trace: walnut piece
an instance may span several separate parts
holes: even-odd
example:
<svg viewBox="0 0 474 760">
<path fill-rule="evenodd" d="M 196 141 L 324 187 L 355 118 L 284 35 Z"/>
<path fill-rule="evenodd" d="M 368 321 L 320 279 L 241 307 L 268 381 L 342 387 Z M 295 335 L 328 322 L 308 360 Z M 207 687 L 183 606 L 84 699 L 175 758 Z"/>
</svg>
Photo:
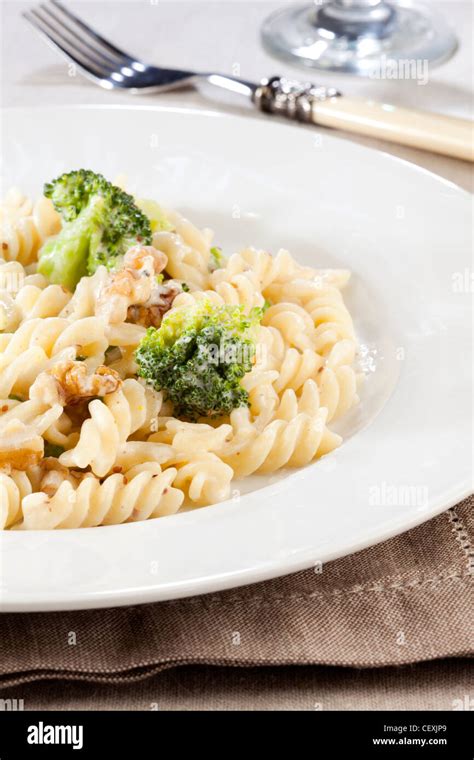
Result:
<svg viewBox="0 0 474 760">
<path fill-rule="evenodd" d="M 37 433 L 32 430 L 30 426 L 26 425 L 20 420 L 15 419 L 8 422 L 2 429 L 0 433 L 0 468 L 7 473 L 13 469 L 25 471 L 36 464 L 42 459 L 44 450 L 44 445 L 42 437 Z"/>
<path fill-rule="evenodd" d="M 97 396 L 101 397 L 114 392 L 119 388 L 122 382 L 120 376 L 114 369 L 101 365 L 89 374 L 88 367 L 84 362 L 65 360 L 58 363 L 38 376 L 30 390 L 30 398 L 50 404 L 59 403 L 64 406 L 77 404 L 86 399 Z"/>
<path fill-rule="evenodd" d="M 52 497 L 56 492 L 64 481 L 68 481 L 75 489 L 84 477 L 90 476 L 90 473 L 85 473 L 70 469 L 59 463 L 57 459 L 53 457 L 46 457 L 30 471 L 36 485 L 34 489 L 46 493 L 48 497 Z"/>
<path fill-rule="evenodd" d="M 134 246 L 125 253 L 122 268 L 112 275 L 106 285 L 100 289 L 97 300 L 95 312 L 97 316 L 103 316 L 111 323 L 126 321 L 129 306 L 143 304 L 148 300 L 156 280 L 155 276 L 163 271 L 167 263 L 167 256 L 152 246 Z"/>
<path fill-rule="evenodd" d="M 156 327 L 160 327 L 163 316 L 172 306 L 174 300 L 177 295 L 182 292 L 182 288 L 180 284 L 171 280 L 162 284 L 156 283 L 152 288 L 149 299 L 144 303 L 140 305 L 133 305 L 128 308 L 127 317 L 128 321 L 147 327 L 151 326 Z"/>
<path fill-rule="evenodd" d="M 114 392 L 118 389 L 122 382 L 118 373 L 114 370 L 103 365 L 98 366 L 93 373 L 89 375 L 87 366 L 83 362 L 71 361 L 65 361 L 57 364 L 49 371 L 58 383 L 65 405 L 77 403 L 85 398 L 97 396 L 101 397 Z"/>
</svg>

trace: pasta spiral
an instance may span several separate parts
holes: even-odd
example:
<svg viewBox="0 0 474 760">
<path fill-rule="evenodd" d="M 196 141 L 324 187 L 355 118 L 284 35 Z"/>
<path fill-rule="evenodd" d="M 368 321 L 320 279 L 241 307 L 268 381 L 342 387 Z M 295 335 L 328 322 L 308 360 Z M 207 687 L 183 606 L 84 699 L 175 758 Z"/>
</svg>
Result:
<svg viewBox="0 0 474 760">
<path fill-rule="evenodd" d="M 332 349 L 323 368 L 317 378 L 320 394 L 321 404 L 328 408 L 328 420 L 338 417 L 345 413 L 359 401 L 357 393 L 357 377 L 352 365 L 355 356 L 356 344 L 352 339 L 338 341 Z"/>
<path fill-rule="evenodd" d="M 336 287 L 327 285 L 323 286 L 315 282 L 300 280 L 296 280 L 286 285 L 274 285 L 269 290 L 269 297 L 278 301 L 282 298 L 300 307 L 309 315 L 314 326 L 313 339 L 314 349 L 321 354 L 326 354 L 340 340 L 349 338 L 354 339 L 354 330 L 351 317 L 340 292 Z"/>
<path fill-rule="evenodd" d="M 266 367 L 278 373 L 273 383 L 273 388 L 278 394 L 289 388 L 298 391 L 309 378 L 316 379 L 317 374 L 323 365 L 323 358 L 315 351 L 310 348 L 305 348 L 301 351 L 293 347 L 288 346 L 280 330 L 271 326 L 266 327 L 262 326 L 260 330 L 258 348 Z"/>
<path fill-rule="evenodd" d="M 2 255 L 8 260 L 18 261 L 23 264 L 29 264 L 36 258 L 36 254 L 46 238 L 59 232 L 61 225 L 60 218 L 49 199 L 41 198 L 33 205 L 30 201 L 17 190 L 11 190 L 0 206 L 0 216 Z"/>
<path fill-rule="evenodd" d="M 210 248 L 213 234 L 208 230 L 201 231 L 181 215 L 176 212 L 166 211 L 166 217 L 173 225 L 175 231 L 160 231 L 154 233 L 152 243 L 155 248 L 163 252 L 167 257 L 168 261 L 166 269 L 170 276 L 177 280 L 182 280 L 200 290 L 206 289 L 209 279 Z"/>
<path fill-rule="evenodd" d="M 90 417 L 83 422 L 77 444 L 59 457 L 59 462 L 68 467 L 86 468 L 90 466 L 95 475 L 102 477 L 111 471 L 116 461 L 120 446 L 125 443 L 132 433 L 141 430 L 147 430 L 161 407 L 161 396 L 146 388 L 139 382 L 131 378 L 124 381 L 121 388 L 111 394 L 105 396 L 103 402 L 96 399 L 91 401 L 88 406 Z"/>
<path fill-rule="evenodd" d="M 116 471 L 124 472 L 138 465 L 146 464 L 152 462 L 159 464 L 169 464 L 174 454 L 174 450 L 171 446 L 156 442 L 152 442 L 150 439 L 146 441 L 141 441 L 130 440 L 121 445 L 118 450 L 117 455 L 113 469 Z"/>
<path fill-rule="evenodd" d="M 182 490 L 194 505 L 199 506 L 218 503 L 228 498 L 230 494 L 230 484 L 234 474 L 232 469 L 217 456 L 212 453 L 203 453 L 189 458 L 184 454 L 172 459 L 172 465 L 178 469 L 174 482 L 174 486 Z"/>
<path fill-rule="evenodd" d="M 271 473 L 283 467 L 300 467 L 310 463 L 314 459 L 328 453 L 340 444 L 341 440 L 339 436 L 329 431 L 326 426 L 327 410 L 322 406 L 315 414 L 300 412 L 290 420 L 276 418 L 260 430 L 253 424 L 248 410 L 244 408 L 235 410 L 229 415 L 234 432 L 234 439 L 218 452 L 220 458 L 232 468 L 236 477 L 245 477 L 255 472 L 264 473 Z"/>
<path fill-rule="evenodd" d="M 7 262 L 0 260 L 0 329 L 7 331 L 15 330 L 25 320 L 38 317 L 42 318 L 58 315 L 70 299 L 70 293 L 57 284 L 49 285 L 46 279 L 42 275 L 36 274 L 28 274 L 22 265 L 15 261 Z"/>
<path fill-rule="evenodd" d="M 303 351 L 307 349 L 315 350 L 315 331 L 313 323 L 310 316 L 305 309 L 297 304 L 286 302 L 281 302 L 272 306 L 265 312 L 262 322 L 263 326 L 268 326 L 278 329 L 287 345 L 297 348 Z"/>
<path fill-rule="evenodd" d="M 0 472 L 0 529 L 5 529 L 16 523 L 21 518 L 21 513 L 22 498 L 32 493 L 32 487 L 30 481 L 25 472 L 13 471 L 10 476 Z"/>
<path fill-rule="evenodd" d="M 24 322 L 18 330 L 11 335 L 0 356 L 0 367 L 4 366 L 10 361 L 30 348 L 40 347 L 49 358 L 73 347 L 78 354 L 90 360 L 90 364 L 100 364 L 103 360 L 106 349 L 109 345 L 105 326 L 100 318 L 92 317 L 71 322 L 66 319 L 58 317 L 30 319 Z"/>
<path fill-rule="evenodd" d="M 198 301 L 206 299 L 217 305 L 242 305 L 247 312 L 254 307 L 262 307 L 266 301 L 258 288 L 255 277 L 250 273 L 244 273 L 235 275 L 228 280 L 222 280 L 216 284 L 215 290 L 195 291 L 178 295 L 173 302 L 173 306 L 182 306 L 191 305 L 194 301 Z"/>
<path fill-rule="evenodd" d="M 150 436 L 149 441 L 166 443 L 170 445 L 174 453 L 167 464 L 177 468 L 177 474 L 173 484 L 184 491 L 191 502 L 197 506 L 216 503 L 228 498 L 230 491 L 230 485 L 233 475 L 233 470 L 213 453 L 224 445 L 226 438 L 232 434 L 232 427 L 227 424 L 221 424 L 215 428 L 206 424 L 188 423 L 172 418 L 165 422 L 165 429 Z"/>
<path fill-rule="evenodd" d="M 77 442 L 79 438 L 79 432 L 73 429 L 73 425 L 72 421 L 66 412 L 63 411 L 61 415 L 49 425 L 43 434 L 45 441 L 54 445 L 61 447 L 66 450 L 72 448 Z"/>
<path fill-rule="evenodd" d="M 172 485 L 177 470 L 170 468 L 163 472 L 158 464 L 149 463 L 135 467 L 123 474 L 112 474 L 102 482 L 91 476 L 85 476 L 76 488 L 66 479 L 52 497 L 41 491 L 25 496 L 22 501 L 23 523 L 18 527 L 25 529 L 76 528 L 116 524 L 172 514 L 178 510 L 183 500 L 183 493 Z"/>
<path fill-rule="evenodd" d="M 346 285 L 350 275 L 349 270 L 339 269 L 315 269 L 298 264 L 288 251 L 281 248 L 275 256 L 265 251 L 249 247 L 231 256 L 225 267 L 217 270 L 211 275 L 211 285 L 215 290 L 218 283 L 228 280 L 238 274 L 244 273 L 250 273 L 257 278 L 261 292 L 271 300 L 272 293 L 270 289 L 274 284 L 283 286 L 294 280 L 301 280 L 323 285 L 333 286 L 340 289 Z"/>
<path fill-rule="evenodd" d="M 62 412 L 62 409 L 58 403 L 51 406 L 41 403 L 35 400 L 28 400 L 24 402 L 10 402 L 10 408 L 2 413 L 0 417 L 0 430 L 4 429 L 11 421 L 19 422 L 33 429 L 36 434 L 43 435 L 44 433 L 54 421 L 58 419 Z"/>
<path fill-rule="evenodd" d="M 39 373 L 46 370 L 56 362 L 82 355 L 87 365 L 92 368 L 103 363 L 106 349 L 109 344 L 103 322 L 98 318 L 91 317 L 73 322 L 57 317 L 26 320 L 17 331 L 7 336 L 2 336 L 3 340 L 2 352 L 0 354 L 0 397 L 8 397 L 12 392 L 27 396 L 29 388 Z"/>
<path fill-rule="evenodd" d="M 220 424 L 216 427 L 202 423 L 190 423 L 174 418 L 168 418 L 161 421 L 162 430 L 151 435 L 148 440 L 165 443 L 172 446 L 179 455 L 184 454 L 191 456 L 197 452 L 211 452 L 220 449 L 224 444 L 228 436 L 232 434 L 232 427 L 228 424 Z"/>
<path fill-rule="evenodd" d="M 109 278 L 109 274 L 107 270 L 104 266 L 100 266 L 92 276 L 88 277 L 82 277 L 77 285 L 73 295 L 63 309 L 60 316 L 73 320 L 94 316 L 96 313 L 96 305 L 101 291 L 105 286 Z"/>
<path fill-rule="evenodd" d="M 49 407 L 32 400 L 24 402 L 19 402 L 10 406 L 5 405 L 2 409 L 8 408 L 0 416 L 0 467 L 6 474 L 16 470 L 27 471 L 41 460 L 44 454 L 44 444 L 43 437 L 50 426 L 54 424 L 61 414 L 63 408 L 58 404 Z"/>
<path fill-rule="evenodd" d="M 230 256 L 225 268 L 219 269 L 213 272 L 210 279 L 212 287 L 216 290 L 219 283 L 232 280 L 236 275 L 249 272 L 257 281 L 261 292 L 266 296 L 266 290 L 273 282 L 287 282 L 297 277 L 304 277 L 311 278 L 315 276 L 315 270 L 299 265 L 287 250 L 282 249 L 273 257 L 270 253 L 250 247 Z"/>
</svg>

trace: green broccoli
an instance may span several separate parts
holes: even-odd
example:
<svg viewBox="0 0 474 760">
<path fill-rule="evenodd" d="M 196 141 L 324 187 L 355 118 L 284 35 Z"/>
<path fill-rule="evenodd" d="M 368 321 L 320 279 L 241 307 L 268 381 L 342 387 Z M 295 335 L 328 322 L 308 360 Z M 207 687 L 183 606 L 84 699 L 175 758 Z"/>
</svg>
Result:
<svg viewBox="0 0 474 760">
<path fill-rule="evenodd" d="M 210 250 L 211 257 L 209 263 L 209 267 L 210 271 L 214 271 L 216 269 L 223 268 L 225 265 L 227 260 L 223 253 L 221 248 L 217 246 L 212 246 Z"/>
<path fill-rule="evenodd" d="M 248 395 L 239 380 L 251 369 L 255 352 L 255 330 L 262 316 L 261 309 L 253 309 L 248 317 L 240 306 L 216 306 L 206 299 L 191 306 L 178 307 L 165 315 L 159 329 L 150 327 L 138 347 L 136 354 L 139 375 L 147 380 L 157 390 L 164 390 L 167 397 L 173 402 L 175 413 L 193 420 L 202 417 L 212 417 L 229 413 L 236 407 L 248 405 Z"/>
<path fill-rule="evenodd" d="M 46 241 L 39 253 L 38 271 L 46 276 L 51 282 L 61 284 L 73 291 L 81 276 L 92 274 L 102 264 L 111 269 L 117 268 L 128 248 L 139 243 L 150 244 L 152 237 L 150 221 L 135 203 L 133 197 L 109 182 L 101 175 L 88 170 L 81 169 L 64 174 L 44 186 L 44 195 L 52 200 L 54 207 L 63 218 L 63 227 L 58 235 Z"/>
<path fill-rule="evenodd" d="M 156 201 L 145 199 L 139 199 L 135 201 L 138 208 L 146 215 L 149 220 L 152 232 L 153 233 L 161 231 L 170 231 L 174 229 L 173 225 L 171 223 L 166 217 L 160 205 Z"/>
<path fill-rule="evenodd" d="M 44 447 L 44 457 L 51 457 L 58 458 L 66 450 L 60 445 L 53 444 L 45 440 Z"/>
</svg>

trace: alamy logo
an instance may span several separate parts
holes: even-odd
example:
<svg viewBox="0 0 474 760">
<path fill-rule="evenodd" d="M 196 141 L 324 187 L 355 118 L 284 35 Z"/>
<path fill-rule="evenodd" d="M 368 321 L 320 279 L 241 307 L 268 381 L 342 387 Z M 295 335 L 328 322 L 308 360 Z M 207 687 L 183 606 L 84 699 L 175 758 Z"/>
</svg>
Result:
<svg viewBox="0 0 474 760">
<path fill-rule="evenodd" d="M 388 79 L 399 80 L 415 80 L 418 85 L 426 85 L 429 80 L 428 59 L 392 59 L 383 54 L 379 60 L 378 64 L 374 69 L 370 71 L 369 76 L 373 79 L 390 80 Z"/>
<path fill-rule="evenodd" d="M 12 699 L 8 698 L 9 699 L 0 699 L 0 712 L 7 711 L 20 711 L 24 710 L 24 699 L 15 699 L 17 698 Z"/>
<path fill-rule="evenodd" d="M 43 744 L 72 745 L 73 749 L 83 749 L 83 726 L 59 725 L 45 725 L 42 721 L 37 724 L 28 726 L 27 742 L 34 745 Z"/>
<path fill-rule="evenodd" d="M 474 711 L 474 698 L 467 694 L 465 694 L 463 698 L 454 699 L 452 702 L 452 709 L 455 711 Z"/>
<path fill-rule="evenodd" d="M 25 282 L 25 275 L 21 272 L 12 271 L 8 272 L 0 272 L 0 289 L 8 291 L 9 293 L 16 294 L 24 286 Z"/>
<path fill-rule="evenodd" d="M 378 507 L 387 506 L 427 506 L 429 497 L 428 488 L 425 486 L 411 485 L 407 484 L 399 485 L 391 484 L 384 481 L 382 483 L 369 487 L 369 505 Z"/>
</svg>

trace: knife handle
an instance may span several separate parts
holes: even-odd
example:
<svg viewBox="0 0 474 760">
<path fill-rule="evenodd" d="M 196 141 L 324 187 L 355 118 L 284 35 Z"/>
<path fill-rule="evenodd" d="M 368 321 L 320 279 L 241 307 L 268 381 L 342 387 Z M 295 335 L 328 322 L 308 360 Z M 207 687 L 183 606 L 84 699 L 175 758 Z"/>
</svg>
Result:
<svg viewBox="0 0 474 760">
<path fill-rule="evenodd" d="M 472 121 L 421 111 L 343 96 L 313 102 L 312 107 L 312 123 L 322 126 L 336 128 L 404 145 L 469 161 L 474 161 L 474 130 Z"/>
<path fill-rule="evenodd" d="M 281 114 L 293 119 L 326 127 L 335 128 L 469 161 L 474 161 L 474 132 L 473 121 L 360 99 L 340 95 L 337 90 L 275 77 L 270 80 L 263 80 L 253 99 L 263 111 Z"/>
</svg>

